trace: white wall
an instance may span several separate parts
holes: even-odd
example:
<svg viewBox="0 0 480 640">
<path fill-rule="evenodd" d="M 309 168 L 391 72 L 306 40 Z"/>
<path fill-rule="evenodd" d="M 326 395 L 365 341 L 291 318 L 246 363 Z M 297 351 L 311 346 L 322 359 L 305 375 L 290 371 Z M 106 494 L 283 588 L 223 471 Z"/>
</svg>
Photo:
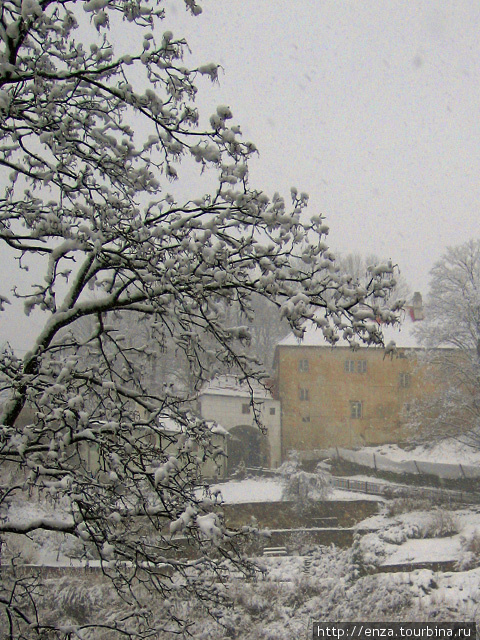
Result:
<svg viewBox="0 0 480 640">
<path fill-rule="evenodd" d="M 249 413 L 243 413 L 242 406 L 250 404 L 250 398 L 238 395 L 219 394 L 204 392 L 199 396 L 199 401 L 201 416 L 207 420 L 213 420 L 217 422 L 228 431 L 234 427 L 242 425 L 249 425 L 256 428 L 253 411 L 251 406 Z M 278 467 L 281 461 L 281 409 L 279 400 L 268 399 L 255 400 L 256 409 L 260 411 L 260 417 L 262 424 L 266 427 L 270 454 L 270 461 L 271 467 Z M 273 409 L 275 414 L 270 414 Z"/>
</svg>

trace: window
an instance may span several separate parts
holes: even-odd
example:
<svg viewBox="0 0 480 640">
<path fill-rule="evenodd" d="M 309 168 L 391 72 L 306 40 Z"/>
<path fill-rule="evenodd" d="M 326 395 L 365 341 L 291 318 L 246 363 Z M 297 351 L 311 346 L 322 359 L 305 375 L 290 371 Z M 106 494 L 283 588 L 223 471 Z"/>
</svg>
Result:
<svg viewBox="0 0 480 640">
<path fill-rule="evenodd" d="M 298 363 L 298 370 L 301 372 L 308 372 L 309 370 L 309 363 L 308 359 L 300 359 Z"/>
<path fill-rule="evenodd" d="M 358 419 L 362 418 L 363 414 L 363 405 L 361 401 L 350 401 L 350 417 L 353 419 Z"/>
<path fill-rule="evenodd" d="M 270 415 L 275 415 L 276 411 L 275 407 L 271 407 L 269 411 Z"/>
<path fill-rule="evenodd" d="M 365 360 L 358 360 L 357 363 L 357 372 L 360 373 L 366 373 L 367 367 L 367 361 Z"/>
<path fill-rule="evenodd" d="M 344 364 L 345 372 L 350 373 L 366 373 L 367 369 L 367 361 L 362 359 L 357 361 L 351 360 L 346 360 Z"/>
<path fill-rule="evenodd" d="M 352 360 L 346 360 L 345 363 L 345 372 L 349 373 L 353 373 L 355 370 L 355 362 Z"/>
<path fill-rule="evenodd" d="M 308 401 L 309 399 L 309 389 L 307 388 L 300 388 L 299 393 L 299 399 L 302 401 Z"/>
<path fill-rule="evenodd" d="M 302 422 L 306 423 L 310 423 L 310 415 L 307 415 L 302 417 Z"/>
<path fill-rule="evenodd" d="M 401 372 L 399 375 L 399 386 L 402 388 L 406 388 L 410 387 L 411 383 L 411 377 L 410 373 L 405 372 Z"/>
<path fill-rule="evenodd" d="M 250 405 L 248 403 L 244 403 L 243 405 L 242 403 L 242 414 L 249 414 L 250 412 Z"/>
</svg>

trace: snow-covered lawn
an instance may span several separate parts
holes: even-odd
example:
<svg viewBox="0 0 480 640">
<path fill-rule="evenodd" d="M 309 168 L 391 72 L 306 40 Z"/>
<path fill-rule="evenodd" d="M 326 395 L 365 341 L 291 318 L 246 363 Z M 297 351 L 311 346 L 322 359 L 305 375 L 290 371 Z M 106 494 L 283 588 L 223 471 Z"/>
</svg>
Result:
<svg viewBox="0 0 480 640">
<path fill-rule="evenodd" d="M 283 484 L 279 479 L 249 478 L 247 479 L 216 484 L 212 489 L 220 491 L 224 503 L 233 504 L 255 502 L 277 502 L 282 500 Z"/>
<path fill-rule="evenodd" d="M 215 484 L 212 488 L 214 490 L 220 490 L 223 501 L 228 504 L 233 504 L 257 502 L 277 502 L 282 500 L 283 487 L 283 483 L 281 479 L 261 478 L 260 477 Z M 346 491 L 333 488 L 329 496 L 329 500 L 349 501 L 360 500 L 382 501 L 381 497 L 356 492 Z"/>
<path fill-rule="evenodd" d="M 192 613 L 196 613 L 195 640 L 224 640 L 227 636 L 244 640 L 287 640 L 311 637 L 311 620 L 339 621 L 369 620 L 414 621 L 436 621 L 477 620 L 480 603 L 480 569 L 459 573 L 440 573 L 425 569 L 409 572 L 362 575 L 354 556 L 347 550 L 342 551 L 324 547 L 311 557 L 307 570 L 304 558 L 265 558 L 265 578 L 255 583 L 231 580 L 226 589 L 236 605 L 222 620 L 226 628 L 218 628 L 211 619 L 192 604 Z"/>
<path fill-rule="evenodd" d="M 460 535 L 447 538 L 421 539 L 411 539 L 406 541 L 399 547 L 383 562 L 382 566 L 411 563 L 458 561 L 461 555 L 461 542 Z"/>
<path fill-rule="evenodd" d="M 474 508 L 455 511 L 434 510 L 417 510 L 388 516 L 386 506 L 381 514 L 367 518 L 356 525 L 357 529 L 370 532 L 363 534 L 358 543 L 363 561 L 367 567 L 380 567 L 398 564 L 449 561 L 456 561 L 461 566 L 473 566 L 477 563 L 465 541 L 477 535 L 480 555 L 480 513 Z M 281 478 L 248 478 L 243 480 L 217 484 L 213 488 L 219 491 L 225 503 L 236 504 L 251 502 L 278 502 L 282 500 L 283 483 Z M 32 534 L 32 550 L 26 549 L 29 562 L 51 565 L 72 565 L 78 564 L 66 555 L 62 536 Z M 26 519 L 53 517 L 53 508 L 25 502 L 11 505 L 11 518 L 20 523 Z M 330 500 L 350 500 L 376 497 L 346 491 L 332 490 Z M 284 563 L 288 574 L 288 563 L 298 561 L 284 559 Z M 63 517 L 57 506 L 55 518 Z"/>
<path fill-rule="evenodd" d="M 458 568 L 475 565 L 480 559 L 480 514 L 475 508 L 452 511 L 418 509 L 406 513 L 386 514 L 392 503 L 387 503 L 383 513 L 358 522 L 357 528 L 371 531 L 361 536 L 351 549 L 313 546 L 309 556 L 265 557 L 257 559 L 263 569 L 262 577 L 255 583 L 236 578 L 234 572 L 227 580 L 225 590 L 235 603 L 235 609 L 223 618 L 224 623 L 231 626 L 231 636 L 252 640 L 259 638 L 285 640 L 295 637 L 308 637 L 306 631 L 311 619 L 340 620 L 370 619 L 389 620 L 435 620 L 476 619 L 480 606 L 480 567 L 456 572 L 443 572 L 426 569 L 395 573 L 384 573 L 391 565 L 446 561 L 458 561 Z M 66 576 L 60 579 L 49 579 L 55 599 L 46 603 L 48 607 L 62 611 L 62 601 L 88 603 L 93 608 L 99 606 L 115 606 L 107 583 L 97 582 L 94 588 L 80 571 L 78 576 Z M 282 483 L 274 479 L 247 479 L 218 485 L 225 500 L 238 502 L 281 499 Z M 194 634 L 195 640 L 221 640 L 230 636 L 197 606 L 193 600 L 182 604 L 197 621 Z M 37 561 L 47 564 L 79 564 L 63 556 L 54 558 L 55 540 L 42 538 L 42 550 Z M 478 557 L 472 561 L 464 541 L 472 537 L 478 531 Z M 46 512 L 39 508 L 19 504 L 14 511 L 15 518 L 21 519 L 23 509 L 33 509 L 26 516 L 44 516 Z M 451 532 L 443 537 L 428 537 L 436 532 L 443 535 L 450 526 Z"/>
</svg>

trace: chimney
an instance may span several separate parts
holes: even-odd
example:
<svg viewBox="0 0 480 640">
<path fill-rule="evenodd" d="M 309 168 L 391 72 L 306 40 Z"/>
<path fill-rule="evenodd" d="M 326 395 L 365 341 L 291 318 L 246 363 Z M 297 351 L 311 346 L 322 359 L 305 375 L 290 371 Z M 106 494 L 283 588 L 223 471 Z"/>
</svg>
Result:
<svg viewBox="0 0 480 640">
<path fill-rule="evenodd" d="M 417 291 L 418 292 L 414 292 L 412 303 L 408 308 L 409 308 L 410 315 L 413 322 L 420 321 L 424 319 L 424 313 L 423 302 L 421 293 Z"/>
</svg>

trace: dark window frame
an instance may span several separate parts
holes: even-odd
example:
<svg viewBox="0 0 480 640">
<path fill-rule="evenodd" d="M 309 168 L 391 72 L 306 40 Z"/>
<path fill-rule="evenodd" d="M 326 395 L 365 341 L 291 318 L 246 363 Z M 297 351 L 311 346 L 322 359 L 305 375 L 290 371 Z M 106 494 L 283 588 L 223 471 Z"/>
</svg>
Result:
<svg viewBox="0 0 480 640">
<path fill-rule="evenodd" d="M 358 373 L 362 374 L 367 372 L 367 361 L 366 359 L 362 359 L 357 361 L 357 373 Z"/>
<path fill-rule="evenodd" d="M 350 400 L 350 418 L 353 419 L 362 419 L 364 414 L 363 407 L 363 401 L 356 400 L 352 400 L 351 402 Z"/>
<path fill-rule="evenodd" d="M 301 372 L 308 372 L 309 370 L 309 361 L 307 358 L 303 358 L 298 361 L 298 371 Z"/>
<path fill-rule="evenodd" d="M 303 387 L 299 389 L 299 400 L 302 401 L 309 401 L 310 399 L 309 388 L 308 388 Z"/>
<path fill-rule="evenodd" d="M 399 387 L 405 389 L 410 387 L 411 385 L 411 377 L 412 379 L 410 372 L 400 372 L 399 377 Z"/>
<path fill-rule="evenodd" d="M 353 360 L 345 360 L 344 365 L 344 369 L 346 373 L 354 373 L 355 371 L 355 361 Z"/>
</svg>

